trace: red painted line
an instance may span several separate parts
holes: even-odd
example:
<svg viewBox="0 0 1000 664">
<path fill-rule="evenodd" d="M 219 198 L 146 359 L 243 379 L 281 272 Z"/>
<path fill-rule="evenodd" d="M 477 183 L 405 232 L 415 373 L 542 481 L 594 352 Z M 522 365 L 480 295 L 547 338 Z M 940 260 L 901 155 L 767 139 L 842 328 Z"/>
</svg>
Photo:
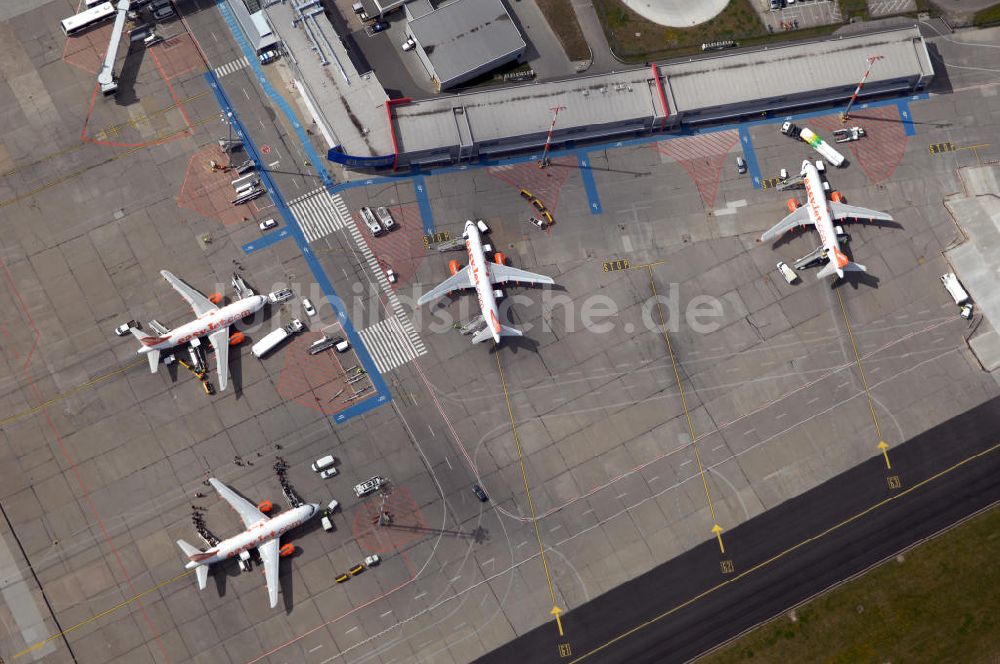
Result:
<svg viewBox="0 0 1000 664">
<path fill-rule="evenodd" d="M 656 63 L 651 63 L 651 70 L 658 92 L 664 113 L 664 119 L 660 129 L 664 128 L 669 117 L 669 109 L 666 98 L 664 86 L 660 76 L 658 67 Z"/>
<path fill-rule="evenodd" d="M 83 497 L 101 532 L 105 543 L 110 549 L 133 595 L 137 596 L 138 592 L 117 548 L 100 515 L 84 482 L 77 466 L 70 454 L 61 435 L 52 420 L 48 407 L 43 405 L 41 410 L 52 433 L 56 439 L 61 454 L 75 476 Z M 7 280 L 19 307 L 32 330 L 34 338 L 32 347 L 26 358 L 22 371 L 39 403 L 44 404 L 45 402 L 28 368 L 32 356 L 38 344 L 40 333 L 27 307 L 5 261 L 0 260 Z M 172 661 L 167 652 L 158 632 L 155 628 L 144 605 L 141 600 L 135 600 L 137 605 L 166 662 Z"/>
<path fill-rule="evenodd" d="M 386 101 L 385 105 L 387 116 L 388 125 L 390 133 L 393 150 L 394 159 L 393 164 L 393 170 L 395 171 L 397 167 L 398 151 L 398 147 L 396 133 L 393 124 L 393 120 L 392 107 L 397 104 L 408 103 L 412 100 L 408 97 L 391 100 Z"/>
</svg>

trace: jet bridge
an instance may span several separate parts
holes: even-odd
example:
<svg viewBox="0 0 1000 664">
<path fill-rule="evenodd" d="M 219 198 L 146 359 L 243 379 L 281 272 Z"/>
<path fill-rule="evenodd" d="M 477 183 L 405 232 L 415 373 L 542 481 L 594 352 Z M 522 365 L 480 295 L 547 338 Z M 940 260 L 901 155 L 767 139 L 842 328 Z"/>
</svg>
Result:
<svg viewBox="0 0 1000 664">
<path fill-rule="evenodd" d="M 117 12 L 104 62 L 98 75 L 98 83 L 103 94 L 108 95 L 114 93 L 117 88 L 117 82 L 114 73 L 114 67 L 128 12 L 132 0 L 119 0 L 117 4 Z"/>
</svg>

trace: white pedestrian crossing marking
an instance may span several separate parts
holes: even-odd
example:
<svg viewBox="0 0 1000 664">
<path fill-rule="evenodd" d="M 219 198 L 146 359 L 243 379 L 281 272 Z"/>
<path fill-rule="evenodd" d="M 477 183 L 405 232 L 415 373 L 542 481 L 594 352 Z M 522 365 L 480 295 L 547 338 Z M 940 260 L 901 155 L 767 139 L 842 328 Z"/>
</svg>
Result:
<svg viewBox="0 0 1000 664">
<path fill-rule="evenodd" d="M 312 242 L 322 238 L 344 227 L 349 219 L 349 215 L 344 215 L 336 205 L 339 197 L 331 197 L 324 188 L 296 199 L 290 203 L 289 207 L 298 221 L 307 241 Z"/>
<path fill-rule="evenodd" d="M 384 373 L 415 359 L 420 354 L 413 346 L 396 316 L 392 316 L 359 332 L 365 346 L 369 351 L 380 373 Z"/>
<path fill-rule="evenodd" d="M 244 56 L 215 68 L 214 71 L 217 78 L 221 78 L 235 72 L 248 66 L 247 58 Z"/>
<path fill-rule="evenodd" d="M 289 201 L 288 205 L 302 230 L 307 241 L 312 242 L 327 236 L 338 230 L 347 229 L 363 259 L 370 269 L 389 303 L 391 314 L 389 318 L 360 332 L 362 339 L 375 359 L 380 372 L 389 370 L 427 353 L 427 349 L 386 277 L 385 273 L 353 219 L 347 206 L 339 194 L 332 196 L 323 187 Z"/>
</svg>

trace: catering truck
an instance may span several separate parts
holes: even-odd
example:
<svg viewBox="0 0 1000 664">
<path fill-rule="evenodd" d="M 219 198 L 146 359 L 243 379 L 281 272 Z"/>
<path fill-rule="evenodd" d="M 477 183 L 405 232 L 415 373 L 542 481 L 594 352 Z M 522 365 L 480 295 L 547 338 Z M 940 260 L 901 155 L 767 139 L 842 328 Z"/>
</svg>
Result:
<svg viewBox="0 0 1000 664">
<path fill-rule="evenodd" d="M 275 329 L 255 343 L 251 348 L 251 353 L 259 359 L 268 353 L 290 336 L 303 329 L 303 325 L 298 319 L 294 319 L 289 325 Z"/>
</svg>

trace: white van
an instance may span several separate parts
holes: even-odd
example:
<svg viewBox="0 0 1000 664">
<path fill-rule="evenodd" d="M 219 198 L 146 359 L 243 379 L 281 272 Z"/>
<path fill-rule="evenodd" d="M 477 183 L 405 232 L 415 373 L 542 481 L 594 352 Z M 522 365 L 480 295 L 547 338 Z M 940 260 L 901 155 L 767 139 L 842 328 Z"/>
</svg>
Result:
<svg viewBox="0 0 1000 664">
<path fill-rule="evenodd" d="M 335 463 L 335 458 L 331 455 L 327 455 L 317 460 L 311 465 L 311 469 L 315 472 L 320 472 L 327 469 Z"/>
<path fill-rule="evenodd" d="M 794 283 L 798 278 L 797 273 L 784 262 L 782 260 L 775 265 L 787 283 L 790 284 Z"/>
</svg>

